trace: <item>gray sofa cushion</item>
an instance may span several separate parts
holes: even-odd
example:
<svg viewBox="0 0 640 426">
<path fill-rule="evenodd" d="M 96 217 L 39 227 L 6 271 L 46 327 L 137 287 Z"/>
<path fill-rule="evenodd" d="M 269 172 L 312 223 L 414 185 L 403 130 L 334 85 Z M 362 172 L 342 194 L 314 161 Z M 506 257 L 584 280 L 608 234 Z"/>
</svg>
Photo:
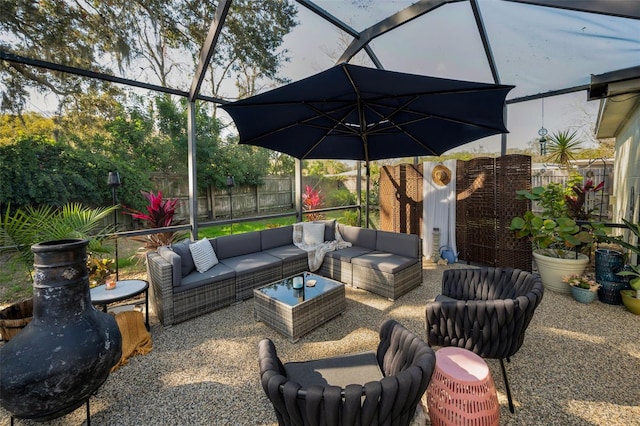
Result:
<svg viewBox="0 0 640 426">
<path fill-rule="evenodd" d="M 339 228 L 340 232 L 345 241 L 351 242 L 354 246 L 358 246 L 367 249 L 372 250 L 376 250 L 376 231 L 372 229 L 358 227 L 339 224 Z"/>
<path fill-rule="evenodd" d="M 291 261 L 292 260 L 306 258 L 308 257 L 308 253 L 305 251 L 292 244 L 284 246 L 271 248 L 272 249 L 264 250 L 263 252 L 271 255 L 283 260 Z"/>
<path fill-rule="evenodd" d="M 157 253 L 164 259 L 172 265 L 172 283 L 174 287 L 180 286 L 182 281 L 181 266 L 181 259 L 180 255 L 175 252 L 168 246 L 158 247 Z"/>
<path fill-rule="evenodd" d="M 174 287 L 174 293 L 177 293 L 185 291 L 204 285 L 210 285 L 218 281 L 235 277 L 235 271 L 225 265 L 219 263 L 210 269 L 203 273 L 195 271 L 185 277 L 182 278 L 182 285 L 178 287 Z"/>
<path fill-rule="evenodd" d="M 193 243 L 188 239 L 187 239 L 172 245 L 171 249 L 180 256 L 181 260 L 181 276 L 184 277 L 190 273 L 195 270 L 195 265 L 189 247 L 189 245 Z"/>
<path fill-rule="evenodd" d="M 384 252 L 391 253 L 411 258 L 418 258 L 419 254 L 419 247 L 420 241 L 418 236 L 410 234 L 405 234 L 383 231 L 377 231 L 376 248 L 374 250 Z"/>
<path fill-rule="evenodd" d="M 217 243 L 214 249 L 219 260 L 231 258 L 253 253 L 257 253 L 261 251 L 261 232 L 248 232 L 248 233 L 228 235 L 215 238 Z"/>
<path fill-rule="evenodd" d="M 273 266 L 277 264 L 282 264 L 282 260 L 269 254 L 261 252 L 257 252 L 220 260 L 220 263 L 225 265 L 235 271 L 237 275 L 245 274 L 258 271 L 264 268 Z M 218 245 L 220 249 L 221 247 L 220 241 Z"/>
<path fill-rule="evenodd" d="M 354 265 L 358 265 L 388 273 L 395 273 L 401 271 L 419 261 L 415 258 L 410 258 L 394 254 L 376 251 L 374 251 L 354 258 L 350 261 Z"/>
<path fill-rule="evenodd" d="M 365 248 L 356 246 L 352 246 L 347 248 L 329 252 L 325 254 L 325 258 L 333 258 L 342 261 L 347 262 L 351 262 L 352 258 L 358 257 L 368 253 L 372 251 L 372 250 Z"/>
<path fill-rule="evenodd" d="M 260 231 L 261 243 L 261 248 L 263 251 L 271 249 L 275 247 L 287 246 L 293 244 L 293 226 L 289 226 L 281 227 L 277 228 L 267 229 Z"/>
</svg>

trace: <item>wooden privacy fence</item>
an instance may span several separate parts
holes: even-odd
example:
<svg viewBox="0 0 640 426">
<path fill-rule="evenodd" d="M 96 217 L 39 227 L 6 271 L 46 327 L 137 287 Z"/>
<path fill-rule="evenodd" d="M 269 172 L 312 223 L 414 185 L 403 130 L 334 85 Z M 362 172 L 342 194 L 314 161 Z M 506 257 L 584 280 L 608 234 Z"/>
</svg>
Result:
<svg viewBox="0 0 640 426">
<path fill-rule="evenodd" d="M 264 176 L 262 185 L 241 185 L 225 189 L 218 189 L 211 186 L 205 191 L 200 191 L 197 198 L 198 218 L 214 220 L 221 218 L 230 218 L 231 214 L 235 217 L 250 216 L 291 211 L 295 209 L 296 188 L 294 176 Z M 155 185 L 155 191 L 160 190 L 165 197 L 175 198 L 179 200 L 177 208 L 177 217 L 181 219 L 188 219 L 188 180 L 186 176 L 182 175 L 155 174 L 151 177 Z M 302 182 L 303 188 L 308 185 L 314 190 L 318 190 L 325 199 L 331 192 L 346 188 L 339 178 L 326 178 L 315 176 L 302 176 Z"/>
<path fill-rule="evenodd" d="M 198 193 L 198 217 L 212 219 L 230 217 L 232 209 L 234 218 L 251 214 L 267 214 L 271 212 L 276 212 L 289 210 L 295 207 L 295 193 L 293 178 L 289 176 L 265 176 L 263 180 L 263 185 L 256 185 L 236 186 L 229 189 L 217 189 L 213 187 L 209 187 L 206 192 Z M 184 219 L 188 217 L 188 181 L 185 176 L 177 175 L 158 174 L 152 177 L 152 181 L 156 184 L 157 190 L 161 191 L 169 197 L 178 199 L 177 216 Z"/>
<path fill-rule="evenodd" d="M 521 155 L 509 155 L 498 158 L 480 158 L 469 161 L 458 161 L 456 168 L 456 241 L 460 260 L 492 266 L 513 267 L 529 271 L 532 265 L 531 245 L 527 240 L 515 238 L 514 233 L 508 229 L 512 218 L 523 213 L 531 207 L 527 200 L 516 200 L 516 189 L 531 189 L 531 161 L 529 156 Z M 423 205 L 423 165 L 402 165 L 382 167 L 380 179 L 380 229 L 391 231 L 415 234 L 425 238 L 431 238 L 431 232 L 423 235 L 422 223 Z"/>
</svg>

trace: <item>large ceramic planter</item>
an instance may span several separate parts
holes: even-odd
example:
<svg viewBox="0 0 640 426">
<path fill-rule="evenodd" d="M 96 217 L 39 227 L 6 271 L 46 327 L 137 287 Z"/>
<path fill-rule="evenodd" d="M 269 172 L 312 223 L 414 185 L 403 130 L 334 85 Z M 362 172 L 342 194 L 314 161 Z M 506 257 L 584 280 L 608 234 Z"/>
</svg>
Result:
<svg viewBox="0 0 640 426">
<path fill-rule="evenodd" d="M 597 249 L 595 252 L 595 262 L 596 280 L 599 284 L 602 281 L 617 282 L 621 282 L 625 280 L 620 276 L 616 274 L 624 268 L 624 255 L 619 251 L 608 249 Z"/>
<path fill-rule="evenodd" d="M 580 275 L 583 273 L 589 260 L 588 256 L 582 254 L 578 254 L 578 258 L 573 258 L 575 253 L 568 253 L 572 258 L 558 258 L 547 256 L 536 250 L 533 254 L 538 270 L 545 288 L 556 292 L 568 294 L 571 290 L 569 285 L 562 281 L 563 276 L 575 274 Z"/>
<path fill-rule="evenodd" d="M 633 297 L 637 294 L 635 290 L 621 290 L 620 293 L 622 302 L 627 309 L 631 312 L 637 315 L 640 315 L 640 299 Z"/>
</svg>

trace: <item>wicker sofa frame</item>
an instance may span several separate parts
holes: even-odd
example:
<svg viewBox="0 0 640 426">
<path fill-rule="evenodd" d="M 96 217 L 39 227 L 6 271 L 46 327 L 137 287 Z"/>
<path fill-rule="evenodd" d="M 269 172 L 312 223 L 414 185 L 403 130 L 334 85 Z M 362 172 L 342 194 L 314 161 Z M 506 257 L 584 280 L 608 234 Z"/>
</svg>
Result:
<svg viewBox="0 0 640 426">
<path fill-rule="evenodd" d="M 213 272 L 218 268 L 226 268 L 223 273 L 202 278 L 196 270 L 181 278 L 179 256 L 167 249 L 147 253 L 147 269 L 150 286 L 150 304 L 162 324 L 168 326 L 184 321 L 246 299 L 253 297 L 253 290 L 283 278 L 289 277 L 309 270 L 307 253 L 293 245 L 293 226 L 285 227 L 219 237 L 210 240 L 222 266 L 213 266 Z M 339 281 L 345 284 L 370 291 L 392 300 L 420 285 L 422 280 L 421 240 L 418 236 L 347 226 L 340 224 L 338 228 L 344 240 L 352 243 L 352 247 L 327 253 L 317 274 Z M 334 240 L 335 221 L 326 221 L 325 240 Z M 197 285 L 180 285 L 179 280 L 192 282 L 194 278 L 205 282 Z"/>
</svg>

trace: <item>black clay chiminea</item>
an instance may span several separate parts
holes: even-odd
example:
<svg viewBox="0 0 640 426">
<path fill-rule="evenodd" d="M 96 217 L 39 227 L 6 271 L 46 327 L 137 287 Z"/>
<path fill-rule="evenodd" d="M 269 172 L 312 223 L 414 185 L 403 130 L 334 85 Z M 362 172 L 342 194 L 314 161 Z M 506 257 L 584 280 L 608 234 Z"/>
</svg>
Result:
<svg viewBox="0 0 640 426">
<path fill-rule="evenodd" d="M 121 335 L 115 320 L 111 315 L 96 310 L 91 303 L 86 262 L 87 240 L 62 240 L 42 243 L 31 246 L 34 256 L 34 302 L 32 322 L 0 349 L 0 404 L 16 418 L 42 420 L 49 420 L 67 414 L 87 402 L 92 393 L 107 379 L 111 369 L 121 358 Z"/>
</svg>

